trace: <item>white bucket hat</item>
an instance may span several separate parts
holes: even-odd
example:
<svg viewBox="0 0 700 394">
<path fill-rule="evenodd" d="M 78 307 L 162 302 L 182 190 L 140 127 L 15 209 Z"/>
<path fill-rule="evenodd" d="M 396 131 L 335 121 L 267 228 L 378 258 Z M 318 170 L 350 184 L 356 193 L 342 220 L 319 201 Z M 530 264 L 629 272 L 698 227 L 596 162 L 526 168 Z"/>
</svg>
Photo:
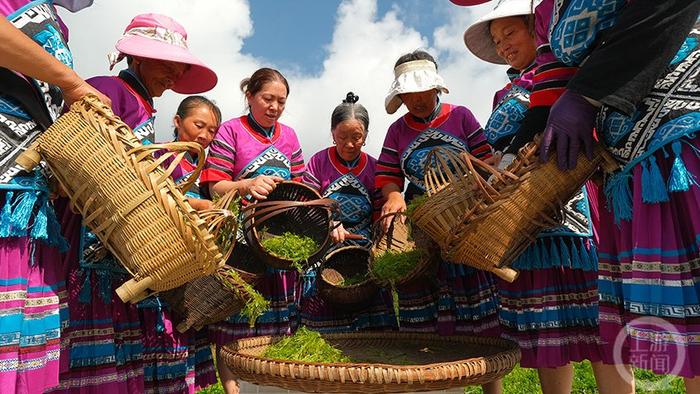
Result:
<svg viewBox="0 0 700 394">
<path fill-rule="evenodd" d="M 534 13 L 534 8 L 542 1 L 540 0 L 501 0 L 492 11 L 480 18 L 465 31 L 464 36 L 464 42 L 467 47 L 474 55 L 483 60 L 491 63 L 500 64 L 507 64 L 507 62 L 498 55 L 490 31 L 490 24 L 493 20 L 510 17 L 523 15 L 529 15 Z"/>
<path fill-rule="evenodd" d="M 442 77 L 437 72 L 437 68 L 435 64 L 428 60 L 414 60 L 398 65 L 394 70 L 395 77 L 385 101 L 385 108 L 388 114 L 394 114 L 402 104 L 399 94 L 408 93 L 422 92 L 437 88 L 440 92 L 446 93 L 450 93 Z"/>
</svg>

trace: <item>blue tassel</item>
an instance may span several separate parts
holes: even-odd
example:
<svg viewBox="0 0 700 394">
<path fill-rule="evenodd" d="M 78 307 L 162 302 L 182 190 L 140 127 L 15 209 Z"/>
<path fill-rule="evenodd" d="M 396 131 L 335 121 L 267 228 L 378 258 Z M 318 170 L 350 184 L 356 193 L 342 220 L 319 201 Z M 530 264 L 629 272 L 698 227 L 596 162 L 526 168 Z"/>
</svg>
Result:
<svg viewBox="0 0 700 394">
<path fill-rule="evenodd" d="M 561 259 L 561 251 L 557 251 L 557 241 L 554 239 L 550 239 L 550 262 L 549 267 L 560 267 L 564 265 L 563 263 L 564 263 Z"/>
<path fill-rule="evenodd" d="M 97 272 L 99 279 L 100 295 L 102 299 L 105 304 L 112 304 L 112 286 L 111 288 L 112 280 L 112 272 L 108 269 L 104 269 Z"/>
<path fill-rule="evenodd" d="M 620 220 L 631 220 L 632 216 L 632 194 L 630 184 L 631 175 L 626 172 L 619 172 L 609 178 L 605 188 L 605 192 L 607 200 L 608 209 L 612 209 L 615 219 L 615 224 L 620 224 Z"/>
<path fill-rule="evenodd" d="M 654 156 L 651 156 L 642 162 L 642 198 L 645 203 L 654 203 L 667 202 L 669 198 L 664 180 L 655 158 Z"/>
<path fill-rule="evenodd" d="M 10 236 L 11 230 L 11 215 L 12 211 L 11 206 L 14 195 L 14 191 L 8 191 L 5 196 L 5 203 L 1 212 L 0 213 L 0 238 L 6 238 Z"/>
<path fill-rule="evenodd" d="M 590 242 L 590 253 L 592 264 L 591 270 L 598 271 L 598 262 L 599 262 L 597 250 L 595 244 L 592 242 Z"/>
<path fill-rule="evenodd" d="M 566 243 L 563 238 L 560 238 L 559 243 L 560 253 L 562 266 L 567 267 L 574 268 L 578 268 L 573 266 L 573 263 L 571 255 L 567 241 Z"/>
<path fill-rule="evenodd" d="M 80 269 L 84 274 L 85 278 L 83 282 L 80 290 L 78 299 L 80 303 L 87 304 L 91 303 L 92 288 L 91 287 L 91 277 L 92 269 Z"/>
<path fill-rule="evenodd" d="M 12 228 L 9 236 L 14 236 L 19 237 L 28 235 L 27 234 L 29 223 L 31 217 L 40 192 L 32 191 L 26 191 L 19 195 L 14 205 L 11 217 L 11 224 Z"/>
<path fill-rule="evenodd" d="M 533 268 L 535 267 L 539 268 L 543 268 L 544 264 L 543 257 L 541 252 L 542 246 L 542 242 L 541 240 L 537 240 L 535 244 L 532 246 L 533 252 Z"/>
<path fill-rule="evenodd" d="M 571 249 L 570 253 L 571 263 L 572 268 L 576 269 L 580 269 L 583 268 L 583 261 L 582 263 L 579 249 L 576 245 L 580 242 L 578 237 L 576 240 L 571 243 Z"/>
<path fill-rule="evenodd" d="M 40 206 L 34 219 L 32 226 L 32 230 L 30 235 L 32 239 L 39 240 L 48 240 L 47 223 L 47 209 L 50 209 L 48 202 L 45 198 L 40 198 Z"/>
<path fill-rule="evenodd" d="M 681 141 L 676 141 L 672 143 L 672 149 L 675 156 L 668 184 L 668 188 L 669 192 L 688 191 L 691 185 L 698 186 L 698 182 L 692 173 L 689 172 L 681 157 Z"/>
<path fill-rule="evenodd" d="M 161 301 L 158 296 L 154 296 L 157 303 L 156 312 L 157 315 L 156 332 L 160 333 L 164 333 L 165 331 L 165 325 L 163 315 L 163 310 Z"/>
<path fill-rule="evenodd" d="M 47 206 L 46 214 L 47 220 L 47 224 L 48 244 L 55 247 L 59 249 L 60 252 L 67 252 L 69 248 L 69 245 L 67 241 L 63 236 L 61 231 L 61 227 L 56 215 L 55 211 L 52 206 Z"/>
</svg>

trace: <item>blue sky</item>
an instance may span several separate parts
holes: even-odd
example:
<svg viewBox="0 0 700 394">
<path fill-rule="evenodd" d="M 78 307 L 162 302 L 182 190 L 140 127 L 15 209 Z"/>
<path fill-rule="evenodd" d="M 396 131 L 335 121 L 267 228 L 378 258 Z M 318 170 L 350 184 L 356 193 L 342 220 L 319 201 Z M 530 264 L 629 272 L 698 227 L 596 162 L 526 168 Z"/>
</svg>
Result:
<svg viewBox="0 0 700 394">
<path fill-rule="evenodd" d="M 255 0 L 250 2 L 251 17 L 254 22 L 254 34 L 244 41 L 243 52 L 256 56 L 261 56 L 266 60 L 304 73 L 317 74 L 322 70 L 322 64 L 327 54 L 327 48 L 331 41 L 336 21 L 336 11 L 342 0 L 307 0 L 287 1 Z M 380 0 L 377 4 L 378 15 L 383 15 L 392 9 L 398 10 L 401 18 L 432 42 L 432 33 L 444 20 L 446 12 L 445 8 L 435 6 L 435 2 L 440 0 L 403 0 L 399 2 Z M 280 35 L 280 31 L 284 31 L 283 40 Z M 356 29 L 362 29 L 361 25 Z"/>
</svg>

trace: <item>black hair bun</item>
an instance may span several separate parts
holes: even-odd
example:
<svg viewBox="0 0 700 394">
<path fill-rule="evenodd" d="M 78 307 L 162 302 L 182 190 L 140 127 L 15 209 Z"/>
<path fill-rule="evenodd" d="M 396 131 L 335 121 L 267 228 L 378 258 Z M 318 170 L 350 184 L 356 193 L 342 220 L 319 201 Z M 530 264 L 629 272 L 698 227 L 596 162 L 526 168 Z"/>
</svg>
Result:
<svg viewBox="0 0 700 394">
<path fill-rule="evenodd" d="M 356 95 L 352 92 L 348 92 L 345 99 L 344 98 L 343 103 L 353 104 L 358 102 L 357 101 L 359 100 L 359 96 Z"/>
</svg>

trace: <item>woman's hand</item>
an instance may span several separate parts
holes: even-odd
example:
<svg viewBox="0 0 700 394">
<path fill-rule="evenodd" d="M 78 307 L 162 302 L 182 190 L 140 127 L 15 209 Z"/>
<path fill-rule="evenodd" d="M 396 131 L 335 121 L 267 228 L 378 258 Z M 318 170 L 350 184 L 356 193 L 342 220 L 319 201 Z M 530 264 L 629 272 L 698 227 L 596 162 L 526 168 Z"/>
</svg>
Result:
<svg viewBox="0 0 700 394">
<path fill-rule="evenodd" d="M 187 198 L 187 200 L 190 204 L 195 210 L 200 211 L 210 209 L 214 208 L 213 207 L 213 202 L 209 200 L 203 199 L 191 198 Z"/>
<path fill-rule="evenodd" d="M 346 236 L 350 234 L 347 230 L 345 230 L 342 224 L 338 224 L 338 222 L 334 222 L 333 225 L 335 227 L 330 234 L 332 239 L 334 243 L 341 243 L 345 241 L 346 237 Z"/>
<path fill-rule="evenodd" d="M 388 194 L 386 201 L 382 207 L 381 212 L 381 216 L 384 216 L 393 213 L 406 211 L 406 204 L 404 199 L 401 193 L 397 191 L 393 191 Z M 392 216 L 388 216 L 383 219 L 382 226 L 385 231 L 387 231 L 390 225 L 393 218 Z M 403 224 L 405 221 L 405 217 L 402 215 L 399 219 Z"/>
<path fill-rule="evenodd" d="M 77 101 L 87 94 L 94 94 L 104 103 L 111 108 L 111 100 L 106 96 L 81 79 L 76 76 L 75 81 L 66 87 L 62 87 L 63 96 L 66 104 L 68 106 Z"/>
<path fill-rule="evenodd" d="M 282 177 L 274 176 L 261 175 L 254 178 L 248 180 L 248 184 L 246 186 L 246 194 L 251 195 L 254 199 L 259 200 L 265 200 L 270 193 L 276 188 L 277 183 L 284 181 Z"/>
</svg>

